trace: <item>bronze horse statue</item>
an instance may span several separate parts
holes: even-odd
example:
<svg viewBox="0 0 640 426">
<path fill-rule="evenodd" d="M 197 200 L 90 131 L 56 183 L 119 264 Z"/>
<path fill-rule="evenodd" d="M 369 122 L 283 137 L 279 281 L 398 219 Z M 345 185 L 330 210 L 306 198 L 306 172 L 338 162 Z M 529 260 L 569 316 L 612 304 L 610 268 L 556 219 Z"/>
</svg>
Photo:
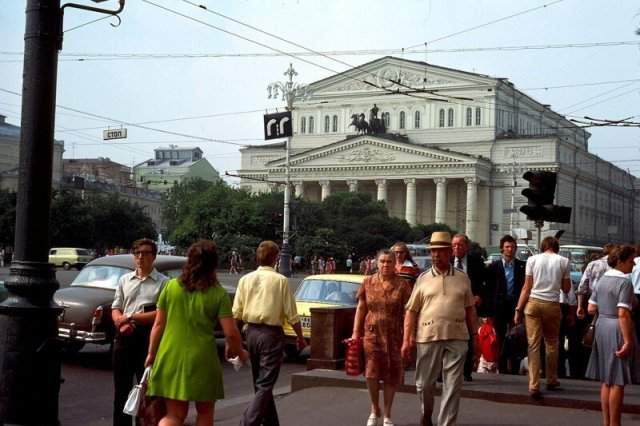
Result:
<svg viewBox="0 0 640 426">
<path fill-rule="evenodd" d="M 360 114 L 352 114 L 351 117 L 352 121 L 350 126 L 355 126 L 353 127 L 357 130 L 357 134 L 367 134 L 371 132 L 369 124 L 365 119 L 365 115 L 362 113 Z"/>
</svg>

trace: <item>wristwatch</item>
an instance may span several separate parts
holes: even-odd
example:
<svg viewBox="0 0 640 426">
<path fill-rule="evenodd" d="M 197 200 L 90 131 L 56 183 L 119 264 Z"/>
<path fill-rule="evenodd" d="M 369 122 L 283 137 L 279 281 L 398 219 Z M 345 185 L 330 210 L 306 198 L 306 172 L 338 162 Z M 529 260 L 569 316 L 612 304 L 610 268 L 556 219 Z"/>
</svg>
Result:
<svg viewBox="0 0 640 426">
<path fill-rule="evenodd" d="M 515 310 L 517 312 L 523 313 L 521 312 L 524 311 L 520 308 L 516 307 Z"/>
<path fill-rule="evenodd" d="M 127 314 L 126 313 L 125 317 L 128 322 L 133 322 L 133 314 L 131 313 Z"/>
</svg>

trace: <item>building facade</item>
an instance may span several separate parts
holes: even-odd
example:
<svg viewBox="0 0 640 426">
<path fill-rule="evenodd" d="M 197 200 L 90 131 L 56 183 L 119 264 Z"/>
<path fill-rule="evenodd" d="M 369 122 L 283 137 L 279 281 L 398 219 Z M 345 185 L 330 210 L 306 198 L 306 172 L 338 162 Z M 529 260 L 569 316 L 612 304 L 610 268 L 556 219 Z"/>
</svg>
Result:
<svg viewBox="0 0 640 426">
<path fill-rule="evenodd" d="M 64 176 L 75 176 L 82 177 L 85 181 L 92 182 L 100 182 L 117 185 L 128 186 L 133 186 L 132 172 L 131 168 L 125 165 L 112 161 L 107 157 L 97 157 L 99 158 L 76 159 L 63 159 Z"/>
<path fill-rule="evenodd" d="M 20 127 L 7 123 L 5 116 L 0 115 L 0 189 L 12 191 L 16 192 L 18 187 L 19 165 L 20 141 Z M 52 187 L 57 188 L 61 185 L 63 170 L 63 162 L 62 158 L 64 151 L 64 142 L 59 140 L 54 140 L 52 176 Z"/>
<path fill-rule="evenodd" d="M 318 202 L 334 191 L 357 191 L 370 193 L 374 199 L 385 201 L 391 215 L 405 219 L 410 224 L 445 223 L 484 245 L 497 245 L 501 236 L 515 228 L 535 228 L 517 208 L 527 202 L 520 192 L 529 184 L 521 178 L 525 170 L 544 170 L 558 172 L 555 204 L 573 207 L 571 224 L 546 223 L 544 229 L 564 229 L 563 243 L 601 244 L 607 241 L 637 241 L 640 234 L 640 180 L 588 151 L 589 133 L 520 91 L 508 80 L 391 57 L 385 57 L 309 85 L 311 96 L 296 103 L 293 113 L 294 131 L 290 152 L 290 173 L 295 195 Z M 241 186 L 255 192 L 273 190 L 273 182 L 283 182 L 285 175 L 285 143 L 241 148 Z M 369 123 L 384 120 L 386 132 L 374 134 L 357 134 L 355 125 L 364 118 Z"/>
<path fill-rule="evenodd" d="M 215 169 L 203 156 L 203 151 L 198 147 L 179 147 L 172 145 L 167 148 L 155 148 L 153 158 L 134 166 L 134 177 L 138 185 L 143 185 L 153 190 L 160 191 L 165 191 L 171 188 L 174 184 L 190 178 L 199 178 L 206 181 L 215 182 L 220 180 L 219 174 Z"/>
</svg>

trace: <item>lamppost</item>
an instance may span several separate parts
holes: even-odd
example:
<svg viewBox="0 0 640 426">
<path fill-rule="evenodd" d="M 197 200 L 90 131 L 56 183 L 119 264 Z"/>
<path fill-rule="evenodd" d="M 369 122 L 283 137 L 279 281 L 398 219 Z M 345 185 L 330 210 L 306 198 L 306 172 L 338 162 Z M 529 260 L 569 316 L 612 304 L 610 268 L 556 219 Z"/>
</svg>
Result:
<svg viewBox="0 0 640 426">
<path fill-rule="evenodd" d="M 291 137 L 287 137 L 285 144 L 285 180 L 284 199 L 283 222 L 283 240 L 282 249 L 280 255 L 279 272 L 286 276 L 291 276 L 291 253 L 289 245 L 290 203 L 290 155 Z M 286 102 L 286 107 L 287 111 L 293 111 L 293 104 L 295 99 L 305 99 L 308 95 L 308 86 L 293 82 L 293 77 L 298 75 L 291 63 L 289 67 L 283 75 L 289 79 L 284 82 L 274 82 L 268 85 L 267 90 L 269 99 L 281 97 L 282 100 Z"/>
<path fill-rule="evenodd" d="M 49 216 L 51 197 L 53 145 L 58 53 L 62 46 L 63 8 L 72 7 L 110 14 L 116 17 L 124 9 L 124 0 L 119 0 L 120 8 L 113 11 L 70 3 L 60 8 L 60 0 L 27 0 L 26 17 L 18 190 L 16 216 L 14 260 L 11 265 L 9 278 L 5 285 L 10 295 L 0 306 L 0 425 L 58 425 L 58 402 L 61 374 L 61 364 L 57 341 L 57 318 L 62 309 L 52 301 L 52 296 L 59 286 L 55 276 L 55 269 L 48 262 L 49 240 Z"/>
</svg>

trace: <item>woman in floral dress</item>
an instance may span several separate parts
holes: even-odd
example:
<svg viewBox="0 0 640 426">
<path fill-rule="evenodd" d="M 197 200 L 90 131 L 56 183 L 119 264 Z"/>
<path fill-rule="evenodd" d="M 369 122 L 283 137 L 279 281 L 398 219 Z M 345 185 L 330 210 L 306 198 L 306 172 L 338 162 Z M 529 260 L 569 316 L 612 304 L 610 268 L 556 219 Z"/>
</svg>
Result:
<svg viewBox="0 0 640 426">
<path fill-rule="evenodd" d="M 409 284 L 395 273 L 395 254 L 387 249 L 377 253 L 377 273 L 366 277 L 358 293 L 358 304 L 354 324 L 352 339 L 363 338 L 366 368 L 365 375 L 371 401 L 371 413 L 367 421 L 366 426 L 379 426 L 382 412 L 379 403 L 380 382 L 383 382 L 384 406 L 384 426 L 393 426 L 391 419 L 391 408 L 396 389 L 401 382 L 404 374 L 400 350 L 402 345 L 405 306 L 410 296 L 411 290 Z"/>
</svg>

